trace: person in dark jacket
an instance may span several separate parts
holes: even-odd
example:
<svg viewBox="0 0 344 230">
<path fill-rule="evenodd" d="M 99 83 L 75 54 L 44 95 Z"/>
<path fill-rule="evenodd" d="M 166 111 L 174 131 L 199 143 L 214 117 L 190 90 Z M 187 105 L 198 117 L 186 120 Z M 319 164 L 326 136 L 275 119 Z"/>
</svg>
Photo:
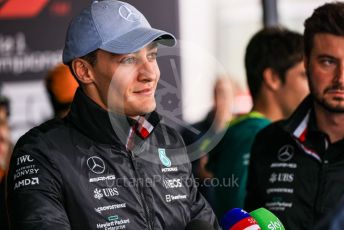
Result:
<svg viewBox="0 0 344 230">
<path fill-rule="evenodd" d="M 250 162 L 245 209 L 249 211 L 263 206 L 271 210 L 280 218 L 286 229 L 299 230 L 314 229 L 315 225 L 323 219 L 336 205 L 344 195 L 344 54 L 344 3 L 337 2 L 326 4 L 316 9 L 310 18 L 305 21 L 304 41 L 305 49 L 305 67 L 308 74 L 309 84 L 311 93 L 299 106 L 288 120 L 274 123 L 262 130 L 257 136 L 252 149 Z"/>
<path fill-rule="evenodd" d="M 219 219 L 229 210 L 233 208 L 243 208 L 244 203 L 250 153 L 251 147 L 257 133 L 272 122 L 288 117 L 301 101 L 306 97 L 309 92 L 307 80 L 303 63 L 303 38 L 301 34 L 282 27 L 270 27 L 259 30 L 250 40 L 247 46 L 245 56 L 245 66 L 248 83 L 253 102 L 252 110 L 249 113 L 238 116 L 231 121 L 221 140 L 218 144 L 209 154 L 209 164 L 206 166 L 214 173 L 214 177 L 219 180 L 222 186 L 215 186 L 215 204 L 214 209 Z"/>
<path fill-rule="evenodd" d="M 80 85 L 76 93 L 69 113 L 65 118 L 53 120 L 36 127 L 20 138 L 14 150 L 8 178 L 8 203 L 11 229 L 47 229 L 51 230 L 80 229 L 114 230 L 119 229 L 163 229 L 170 230 L 183 229 L 191 220 L 200 219 L 213 225 L 215 229 L 220 229 L 215 216 L 209 205 L 197 190 L 183 141 L 178 133 L 163 123 L 160 116 L 154 111 L 156 106 L 154 95 L 160 75 L 157 59 L 157 43 L 173 47 L 176 41 L 172 34 L 151 27 L 143 15 L 134 7 L 126 3 L 113 0 L 95 1 L 72 20 L 67 33 L 63 56 L 63 62 L 69 66 Z"/>
</svg>

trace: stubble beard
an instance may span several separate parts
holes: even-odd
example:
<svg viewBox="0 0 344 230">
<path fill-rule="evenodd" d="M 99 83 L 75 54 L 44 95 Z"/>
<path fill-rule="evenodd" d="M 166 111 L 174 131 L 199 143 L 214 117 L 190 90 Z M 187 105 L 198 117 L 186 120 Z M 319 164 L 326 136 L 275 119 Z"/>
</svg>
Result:
<svg viewBox="0 0 344 230">
<path fill-rule="evenodd" d="M 339 102 L 337 104 L 334 102 L 331 103 L 327 98 L 322 95 L 326 94 L 327 89 L 323 91 L 325 92 L 324 93 L 316 92 L 316 90 L 314 88 L 312 83 L 310 83 L 310 88 L 311 94 L 314 99 L 315 103 L 322 107 L 323 108 L 327 111 L 331 113 L 344 113 L 344 99 L 342 98 L 337 98 L 331 99 Z M 343 105 L 340 104 L 341 101 Z M 331 87 L 334 88 L 335 88 L 335 86 Z"/>
</svg>

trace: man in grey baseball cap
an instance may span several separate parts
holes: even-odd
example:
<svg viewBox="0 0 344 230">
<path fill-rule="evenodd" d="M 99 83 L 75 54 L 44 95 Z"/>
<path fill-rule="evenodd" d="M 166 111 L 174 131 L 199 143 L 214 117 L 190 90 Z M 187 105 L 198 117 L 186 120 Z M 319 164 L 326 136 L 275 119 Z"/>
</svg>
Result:
<svg viewBox="0 0 344 230">
<path fill-rule="evenodd" d="M 65 47 L 63 53 L 63 62 L 66 64 L 76 58 L 81 57 L 97 49 L 101 49 L 108 52 L 116 54 L 126 54 L 138 51 L 153 41 L 156 40 L 164 45 L 173 46 L 176 42 L 173 35 L 164 31 L 152 28 L 142 13 L 128 3 L 117 1 L 94 1 L 89 8 L 86 9 L 71 22 L 67 32 Z"/>
<path fill-rule="evenodd" d="M 10 222 L 13 229 L 47 229 L 52 230 L 83 229 L 150 229 L 182 229 L 195 219 L 200 219 L 209 223 L 216 229 L 220 229 L 214 214 L 209 205 L 198 191 L 191 172 L 191 168 L 182 139 L 176 131 L 161 122 L 161 117 L 155 112 L 156 104 L 154 96 L 160 74 L 157 59 L 158 45 L 175 46 L 176 40 L 172 34 L 153 28 L 139 11 L 129 4 L 113 0 L 94 2 L 73 19 L 68 28 L 63 56 L 63 62 L 69 66 L 80 86 L 75 95 L 69 114 L 61 120 L 53 120 L 36 127 L 21 137 L 16 146 L 12 157 L 7 186 Z"/>
</svg>

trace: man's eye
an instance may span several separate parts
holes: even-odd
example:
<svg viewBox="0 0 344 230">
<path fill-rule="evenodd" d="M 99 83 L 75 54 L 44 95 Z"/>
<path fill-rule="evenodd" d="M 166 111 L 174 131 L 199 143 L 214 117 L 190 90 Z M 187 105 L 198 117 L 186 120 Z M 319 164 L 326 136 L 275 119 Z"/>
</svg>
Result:
<svg viewBox="0 0 344 230">
<path fill-rule="evenodd" d="M 148 56 L 148 60 L 153 61 L 157 59 L 157 53 L 150 53 Z"/>
<path fill-rule="evenodd" d="M 328 66 L 335 64 L 335 61 L 331 59 L 322 59 L 321 62 L 323 65 Z"/>
<path fill-rule="evenodd" d="M 136 63 L 136 58 L 134 57 L 128 57 L 121 60 L 122 65 L 123 64 L 132 64 Z"/>
</svg>

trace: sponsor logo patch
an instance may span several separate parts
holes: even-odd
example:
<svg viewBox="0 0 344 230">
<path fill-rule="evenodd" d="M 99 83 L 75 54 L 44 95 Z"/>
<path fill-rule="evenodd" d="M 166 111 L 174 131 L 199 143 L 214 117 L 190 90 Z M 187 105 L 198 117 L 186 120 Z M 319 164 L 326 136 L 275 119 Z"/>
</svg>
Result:
<svg viewBox="0 0 344 230">
<path fill-rule="evenodd" d="M 279 149 L 277 157 L 279 161 L 285 162 L 291 160 L 294 154 L 294 147 L 291 145 L 285 145 L 283 146 Z"/>
<path fill-rule="evenodd" d="M 14 180 L 18 179 L 19 178 L 24 176 L 29 175 L 37 174 L 39 171 L 39 169 L 35 167 L 37 166 L 35 165 L 26 165 L 28 166 L 24 166 L 17 169 L 16 170 L 14 174 Z"/>
<path fill-rule="evenodd" d="M 166 202 L 171 202 L 177 200 L 182 200 L 187 198 L 187 195 L 180 195 L 180 194 L 175 196 L 170 194 L 169 194 L 165 196 Z"/>
<path fill-rule="evenodd" d="M 163 168 L 160 170 L 164 173 L 169 172 L 177 172 L 178 170 L 178 168 L 176 167 L 170 167 L 168 168 Z"/>
<path fill-rule="evenodd" d="M 97 156 L 93 156 L 87 159 L 87 165 L 92 172 L 96 174 L 100 174 L 104 173 L 105 169 L 105 164 L 103 160 L 99 157 Z"/>
<path fill-rule="evenodd" d="M 92 178 L 89 179 L 89 182 L 93 183 L 94 182 L 105 181 L 109 181 L 114 180 L 117 178 L 113 175 L 107 175 L 109 176 L 105 176 Z"/>
<path fill-rule="evenodd" d="M 100 189 L 96 188 L 95 190 L 94 188 L 94 198 L 99 199 L 99 200 L 103 198 L 104 197 L 111 197 L 118 196 L 119 194 L 118 190 L 116 189 L 118 188 L 106 188 Z"/>
<path fill-rule="evenodd" d="M 165 188 L 169 189 L 178 188 L 182 187 L 181 179 L 163 179 L 163 183 Z"/>
<path fill-rule="evenodd" d="M 158 150 L 159 154 L 159 158 L 162 164 L 166 167 L 171 167 L 171 163 L 170 159 L 166 156 L 166 152 L 164 148 L 159 148 Z"/>
<path fill-rule="evenodd" d="M 270 183 L 281 182 L 288 182 L 290 183 L 294 181 L 294 174 L 292 173 L 273 173 L 271 174 L 269 179 Z"/>
<path fill-rule="evenodd" d="M 119 219 L 119 217 L 118 216 L 114 215 L 115 216 L 109 216 L 107 219 L 111 222 L 102 223 L 98 223 L 96 227 L 97 227 L 97 229 L 114 230 L 122 229 L 126 229 L 126 224 L 128 224 L 130 223 L 130 219 L 129 218 L 125 219 Z M 110 218 L 111 220 L 108 219 Z M 115 218 L 117 217 L 117 219 Z"/>
<path fill-rule="evenodd" d="M 30 178 L 17 181 L 14 186 L 14 190 L 18 189 L 18 188 L 26 186 L 35 185 L 39 184 L 39 178 L 37 177 L 32 177 L 34 178 Z"/>
<path fill-rule="evenodd" d="M 28 162 L 32 162 L 34 161 L 31 157 L 31 155 L 24 155 L 17 158 L 17 166 L 18 166 L 24 163 Z"/>
<path fill-rule="evenodd" d="M 122 203 L 120 204 L 116 204 L 105 206 L 95 208 L 95 211 L 100 214 L 104 211 L 113 210 L 117 209 L 126 208 L 126 203 Z"/>
</svg>

